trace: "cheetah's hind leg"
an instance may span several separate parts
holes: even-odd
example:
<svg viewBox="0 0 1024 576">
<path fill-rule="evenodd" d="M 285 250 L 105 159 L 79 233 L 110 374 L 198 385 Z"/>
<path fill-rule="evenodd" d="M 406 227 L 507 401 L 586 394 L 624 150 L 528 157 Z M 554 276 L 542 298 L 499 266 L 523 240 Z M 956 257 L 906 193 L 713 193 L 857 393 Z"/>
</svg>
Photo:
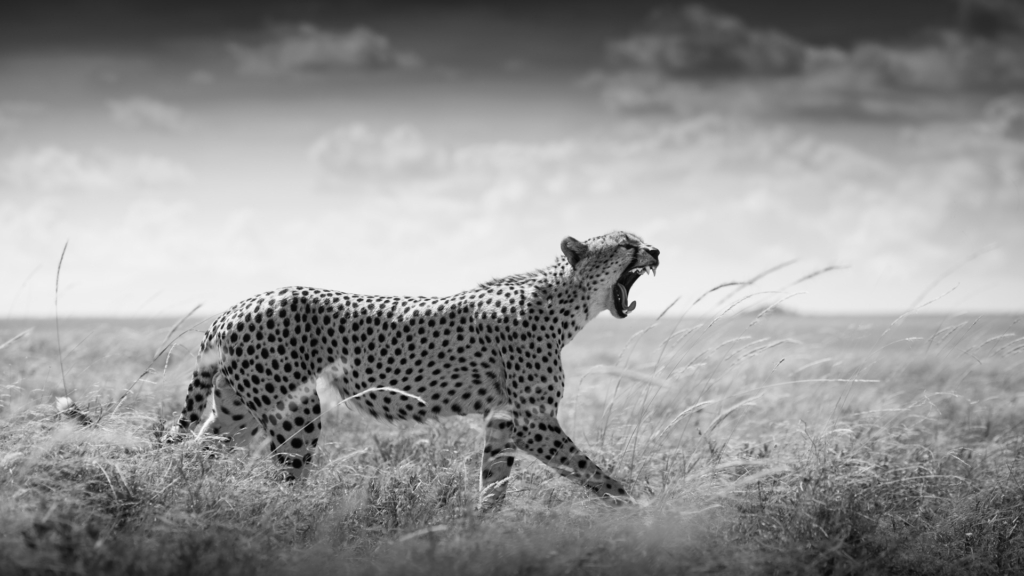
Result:
<svg viewBox="0 0 1024 576">
<path fill-rule="evenodd" d="M 485 512 L 501 505 L 504 501 L 508 485 L 510 472 L 514 462 L 515 445 L 512 439 L 514 424 L 510 406 L 506 405 L 488 411 L 485 415 L 485 445 L 482 459 L 479 500 L 479 509 Z"/>
<path fill-rule="evenodd" d="M 287 480 L 297 480 L 303 478 L 307 473 L 313 458 L 313 452 L 317 446 L 321 429 L 321 406 L 316 387 L 316 378 L 310 378 L 303 381 L 296 381 L 294 388 L 280 403 L 280 407 L 269 411 L 263 423 L 270 441 L 270 450 L 281 466 L 282 477 Z"/>
<path fill-rule="evenodd" d="M 200 347 L 196 361 L 196 366 L 189 384 L 185 399 L 185 404 L 180 413 L 178 420 L 167 429 L 160 439 L 160 443 L 177 443 L 191 437 L 190 431 L 200 422 L 207 405 L 213 396 L 215 386 L 225 386 L 223 374 L 220 369 L 221 355 L 218 348 L 211 343 L 211 337 L 209 332 Z"/>
<path fill-rule="evenodd" d="M 212 405 L 210 413 L 197 434 L 198 439 L 210 435 L 222 437 L 229 447 L 248 447 L 261 438 L 260 434 L 262 427 L 233 388 L 221 375 L 215 381 Z"/>
</svg>

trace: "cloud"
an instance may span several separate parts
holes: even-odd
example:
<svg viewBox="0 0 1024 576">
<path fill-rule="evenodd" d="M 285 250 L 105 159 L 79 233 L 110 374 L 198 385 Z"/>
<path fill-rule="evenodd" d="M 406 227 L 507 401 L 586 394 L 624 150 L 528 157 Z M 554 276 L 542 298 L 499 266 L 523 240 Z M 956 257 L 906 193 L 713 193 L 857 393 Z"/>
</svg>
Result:
<svg viewBox="0 0 1024 576">
<path fill-rule="evenodd" d="M 531 144 L 513 142 L 500 142 L 479 144 L 462 147 L 453 152 L 453 163 L 458 169 L 473 172 L 497 172 L 516 173 L 533 172 L 547 168 L 557 167 L 560 163 L 573 161 L 586 152 L 578 141 L 564 140 Z"/>
<path fill-rule="evenodd" d="M 908 187 L 919 187 L 928 190 L 928 204 L 939 205 L 942 211 L 935 234 L 954 233 L 977 246 L 992 241 L 993 236 L 1001 236 L 1000 242 L 1016 250 L 1024 249 L 1024 227 L 1020 226 L 1024 211 L 1024 100 L 1019 97 L 1006 97 L 992 101 L 975 122 L 940 124 L 918 128 L 906 135 L 907 145 L 914 153 L 908 156 L 908 174 L 904 177 Z"/>
<path fill-rule="evenodd" d="M 1024 37 L 1001 37 L 995 39 L 972 37 L 953 31 L 941 31 L 927 36 L 915 43 L 896 46 L 873 43 L 861 43 L 849 51 L 835 50 L 824 51 L 809 59 L 805 75 L 820 78 L 823 83 L 833 82 L 835 87 L 866 90 L 886 88 L 949 91 L 969 89 L 1010 89 L 1024 87 Z"/>
<path fill-rule="evenodd" d="M 318 169 L 322 187 L 362 191 L 368 187 L 375 188 L 387 187 L 391 182 L 403 182 L 413 178 L 422 182 L 446 173 L 451 160 L 450 150 L 440 144 L 428 141 L 416 128 L 408 126 L 398 126 L 386 131 L 375 131 L 362 124 L 356 124 L 339 128 L 318 137 L 309 148 L 309 156 Z"/>
<path fill-rule="evenodd" d="M 714 284 L 749 276 L 790 257 L 800 257 L 804 273 L 826 264 L 848 264 L 852 271 L 814 281 L 813 294 L 796 301 L 804 309 L 841 311 L 895 310 L 912 301 L 930 281 L 980 249 L 995 243 L 992 259 L 972 262 L 963 293 L 985 283 L 999 284 L 1001 297 L 968 302 L 982 309 L 1018 306 L 1024 259 L 1024 231 L 1019 192 L 1024 189 L 1024 101 L 1000 97 L 973 120 L 916 128 L 884 155 L 761 119 L 708 115 L 660 122 L 634 121 L 606 131 L 550 141 L 493 141 L 457 144 L 411 126 L 387 127 L 345 126 L 318 138 L 309 159 L 326 183 L 313 197 L 293 189 L 278 196 L 246 194 L 244 202 L 150 195 L 119 198 L 116 210 L 88 195 L 9 194 L 0 199 L 0 239 L 13 249 L 0 253 L 0 267 L 17 281 L 0 286 L 0 297 L 36 314 L 50 310 L 42 280 L 17 296 L 18 285 L 39 265 L 54 266 L 65 238 L 73 239 L 62 277 L 62 309 L 94 313 L 186 310 L 201 300 L 208 314 L 262 289 L 291 284 L 326 286 L 359 293 L 444 295 L 468 288 L 486 278 L 541 267 L 558 255 L 557 242 L 566 234 L 584 238 L 618 228 L 634 231 L 662 249 L 664 265 L 656 281 L 639 283 L 635 294 L 644 312 L 657 313 L 681 293 L 687 303 Z M 99 154 L 71 154 L 66 155 L 95 160 Z M 352 189 L 379 193 L 350 194 Z"/>
<path fill-rule="evenodd" d="M 514 142 L 488 142 L 454 146 L 428 138 L 413 127 L 403 126 L 379 131 L 360 124 L 336 129 L 316 139 L 310 148 L 310 157 L 326 189 L 351 190 L 360 185 L 376 186 L 379 190 L 434 190 L 456 194 L 466 189 L 485 190 L 489 184 L 498 184 L 507 195 L 510 183 L 525 183 L 537 191 L 572 194 L 603 193 L 617 185 L 679 173 L 686 180 L 698 175 L 760 176 L 778 172 L 800 173 L 809 172 L 851 181 L 887 177 L 883 164 L 851 147 L 818 139 L 779 127 L 770 128 L 717 115 L 708 115 L 680 122 L 622 130 L 599 137 L 534 143 Z"/>
<path fill-rule="evenodd" d="M 402 221 L 397 207 L 428 203 L 479 227 L 481 238 L 503 234 L 513 222 L 526 235 L 541 235 L 555 227 L 583 235 L 619 228 L 636 229 L 699 269 L 724 273 L 726 263 L 738 270 L 764 268 L 787 256 L 820 262 L 849 264 L 867 274 L 899 275 L 906 290 L 917 280 L 935 275 L 981 247 L 994 243 L 1003 246 L 1005 263 L 1024 268 L 1024 229 L 1019 226 L 1024 173 L 1024 102 L 1012 98 L 994 100 L 978 118 L 909 130 L 883 156 L 795 128 L 761 120 L 714 114 L 670 121 L 638 122 L 598 135 L 547 142 L 500 142 L 448 145 L 408 127 L 376 131 L 366 127 L 333 131 L 313 158 L 326 190 L 376 192 L 343 196 L 356 214 L 388 210 L 394 217 L 388 227 L 423 226 Z"/>
<path fill-rule="evenodd" d="M 713 11 L 700 5 L 686 5 L 679 8 L 661 8 L 649 18 L 656 30 L 642 32 L 610 43 L 608 47 L 608 55 L 612 64 L 631 68 L 636 67 L 678 75 L 714 76 L 741 73 L 764 74 L 790 74 L 800 71 L 805 65 L 808 49 L 798 41 L 777 31 L 751 29 L 734 17 Z"/>
<path fill-rule="evenodd" d="M 1024 142 L 1024 98 L 1017 96 L 1009 96 L 992 100 L 984 111 L 980 127 L 984 132 L 997 134 L 1014 141 Z"/>
<path fill-rule="evenodd" d="M 463 200 L 480 195 L 486 197 L 494 186 L 494 199 L 507 198 L 521 185 L 540 186 L 539 190 L 560 194 L 565 192 L 570 180 L 588 186 L 574 191 L 585 194 L 592 187 L 577 176 L 570 177 L 565 167 L 587 163 L 585 156 L 608 153 L 596 147 L 571 140 L 536 143 L 506 142 L 487 142 L 455 146 L 428 137 L 413 126 L 400 126 L 384 129 L 374 129 L 361 123 L 335 129 L 314 140 L 309 149 L 309 157 L 315 168 L 319 187 L 322 191 L 362 194 L 461 196 Z"/>
<path fill-rule="evenodd" d="M 107 106 L 112 119 L 116 124 L 133 129 L 148 129 L 174 133 L 184 132 L 188 127 L 188 123 L 183 112 L 179 108 L 152 98 L 141 96 L 136 96 L 124 99 L 107 101 Z"/>
<path fill-rule="evenodd" d="M 45 146 L 40 148 L 16 152 L 0 164 L 0 182 L 7 187 L 16 189 L 47 192 L 58 191 L 86 191 L 90 192 L 160 188 L 184 184 L 192 180 L 192 174 L 187 168 L 173 161 L 161 157 L 138 154 L 120 154 L 109 151 L 82 153 L 55 146 Z"/>
<path fill-rule="evenodd" d="M 960 27 L 974 36 L 990 38 L 1009 35 L 1017 35 L 1024 34 L 1024 5 L 1018 0 L 957 0 Z"/>
<path fill-rule="evenodd" d="M 695 5 L 656 12 L 645 30 L 607 44 L 608 69 L 591 75 L 586 82 L 601 87 L 603 100 L 613 111 L 631 114 L 667 113 L 689 115 L 713 111 L 756 114 L 779 112 L 802 114 L 823 113 L 915 120 L 962 115 L 967 91 L 1013 91 L 1024 88 L 1024 30 L 1009 30 L 997 35 L 984 36 L 948 30 L 923 34 L 914 41 L 896 45 L 865 41 L 848 49 L 813 45 L 771 30 L 754 29 L 738 19 Z"/>
<path fill-rule="evenodd" d="M 257 46 L 246 46 L 230 42 L 227 47 L 229 52 L 237 61 L 239 72 L 244 75 L 271 76 L 292 72 L 329 71 L 333 70 L 389 68 L 414 68 L 421 65 L 421 60 L 416 54 L 396 49 L 388 38 L 366 27 L 358 27 L 346 32 L 333 32 L 320 29 L 310 23 L 278 27 L 272 31 L 272 40 Z"/>
<path fill-rule="evenodd" d="M 586 84 L 600 86 L 602 102 L 612 111 L 626 115 L 668 115 L 695 116 L 708 113 L 751 114 L 771 112 L 792 104 L 795 100 L 777 98 L 776 93 L 781 89 L 785 89 L 786 83 L 765 80 L 719 81 L 711 83 L 681 80 L 648 70 L 594 73 L 585 80 Z"/>
</svg>

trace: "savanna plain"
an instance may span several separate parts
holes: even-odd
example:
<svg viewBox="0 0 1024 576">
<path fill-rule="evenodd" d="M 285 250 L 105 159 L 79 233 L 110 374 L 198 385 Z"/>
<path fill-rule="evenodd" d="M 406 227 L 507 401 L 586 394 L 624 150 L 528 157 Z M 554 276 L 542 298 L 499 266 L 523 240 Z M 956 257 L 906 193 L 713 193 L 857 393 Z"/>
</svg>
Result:
<svg viewBox="0 0 1024 576">
<path fill-rule="evenodd" d="M 90 320 L 6 320 L 0 328 L 0 574 L 702 574 L 1024 574 L 1024 326 L 1016 316 L 924 315 L 920 311 L 900 317 L 809 317 L 756 308 L 739 299 L 723 302 L 718 314 L 594 320 L 563 352 L 568 384 L 558 417 L 576 444 L 629 488 L 637 504 L 611 508 L 528 456 L 518 457 L 505 506 L 485 515 L 475 511 L 483 433 L 480 416 L 445 419 L 427 424 L 379 422 L 348 408 L 334 391 L 321 390 L 325 408 L 323 436 L 307 481 L 280 483 L 265 452 L 225 451 L 215 437 L 161 445 L 158 439 L 181 408 L 199 339 L 210 319 Z M 91 420 L 89 426 L 57 413 L 55 398 L 70 395 Z"/>
</svg>

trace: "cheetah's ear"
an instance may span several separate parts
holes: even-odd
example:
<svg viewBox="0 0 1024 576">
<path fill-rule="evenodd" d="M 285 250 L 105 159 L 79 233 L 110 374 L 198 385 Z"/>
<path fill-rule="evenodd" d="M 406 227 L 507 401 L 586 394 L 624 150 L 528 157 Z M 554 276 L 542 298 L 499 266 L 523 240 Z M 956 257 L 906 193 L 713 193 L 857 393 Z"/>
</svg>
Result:
<svg viewBox="0 0 1024 576">
<path fill-rule="evenodd" d="M 575 268 L 578 263 L 588 252 L 588 247 L 583 243 L 570 236 L 568 236 L 561 241 L 561 249 L 563 253 L 572 267 Z"/>
</svg>

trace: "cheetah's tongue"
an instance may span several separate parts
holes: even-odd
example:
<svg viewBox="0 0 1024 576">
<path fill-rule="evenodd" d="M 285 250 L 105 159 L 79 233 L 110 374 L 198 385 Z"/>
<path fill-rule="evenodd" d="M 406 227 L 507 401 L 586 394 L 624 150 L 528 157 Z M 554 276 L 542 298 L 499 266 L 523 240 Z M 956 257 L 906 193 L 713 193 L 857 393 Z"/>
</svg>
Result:
<svg viewBox="0 0 1024 576">
<path fill-rule="evenodd" d="M 615 298 L 616 298 L 619 310 L 625 315 L 633 311 L 636 307 L 636 303 L 635 301 L 627 305 L 628 299 L 628 288 L 621 283 L 616 283 Z"/>
</svg>

